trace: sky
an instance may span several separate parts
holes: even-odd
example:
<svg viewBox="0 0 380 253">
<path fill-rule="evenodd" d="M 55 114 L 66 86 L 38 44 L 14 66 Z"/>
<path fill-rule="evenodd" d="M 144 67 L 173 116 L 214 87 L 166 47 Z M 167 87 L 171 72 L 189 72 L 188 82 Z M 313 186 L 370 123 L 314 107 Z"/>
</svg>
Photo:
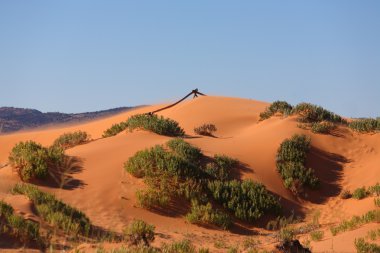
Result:
<svg viewBox="0 0 380 253">
<path fill-rule="evenodd" d="M 232 1 L 195 0 L 191 1 L 129 1 L 105 0 L 25 1 L 0 0 L 0 106 L 10 106 L 37 109 L 43 111 L 77 112 L 92 111 L 122 106 L 130 106 L 175 101 L 195 88 L 209 95 L 239 97 L 266 101 L 285 100 L 292 104 L 307 102 L 316 104 L 347 117 L 380 117 L 380 1 L 321 0 L 299 1 L 294 0 Z"/>
</svg>

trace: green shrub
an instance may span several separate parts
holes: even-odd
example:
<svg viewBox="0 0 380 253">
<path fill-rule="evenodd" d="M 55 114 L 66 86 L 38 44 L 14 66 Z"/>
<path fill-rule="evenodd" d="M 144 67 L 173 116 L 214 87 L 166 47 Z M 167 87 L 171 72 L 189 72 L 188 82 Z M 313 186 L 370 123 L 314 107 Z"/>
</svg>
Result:
<svg viewBox="0 0 380 253">
<path fill-rule="evenodd" d="M 366 118 L 364 119 L 358 119 L 353 121 L 349 123 L 349 127 L 353 130 L 357 132 L 364 133 L 380 131 L 380 119 Z"/>
<path fill-rule="evenodd" d="M 224 229 L 228 229 L 231 224 L 231 220 L 228 214 L 225 214 L 225 213 L 218 210 L 214 210 L 211 204 L 209 202 L 205 205 L 199 204 L 198 201 L 193 200 L 191 206 L 191 212 L 186 215 L 186 219 L 191 223 L 203 225 L 208 225 L 210 224 L 215 225 Z"/>
<path fill-rule="evenodd" d="M 206 165 L 205 172 L 211 176 L 212 178 L 223 181 L 228 180 L 230 179 L 231 175 L 231 171 L 238 165 L 238 161 L 227 156 L 223 155 L 214 155 L 213 160 L 213 162 Z"/>
<path fill-rule="evenodd" d="M 318 231 L 314 231 L 310 233 L 311 240 L 315 241 L 319 241 L 323 238 L 324 234 L 324 232 L 319 230 Z"/>
<path fill-rule="evenodd" d="M 88 132 L 81 131 L 77 131 L 75 132 L 69 133 L 65 133 L 60 136 L 54 141 L 53 145 L 56 146 L 60 146 L 64 148 L 65 149 L 73 147 L 77 145 L 85 143 L 89 141 L 90 140 L 90 136 L 86 133 Z"/>
<path fill-rule="evenodd" d="M 204 124 L 200 126 L 194 128 L 194 132 L 199 135 L 209 136 L 213 136 L 213 133 L 218 130 L 214 124 Z"/>
<path fill-rule="evenodd" d="M 293 229 L 289 227 L 284 227 L 283 229 L 282 227 L 278 233 L 278 237 L 280 242 L 282 243 L 291 242 L 295 237 L 295 233 Z"/>
<path fill-rule="evenodd" d="M 311 130 L 313 133 L 328 134 L 337 127 L 333 123 L 325 121 L 322 122 L 315 122 L 311 123 Z"/>
<path fill-rule="evenodd" d="M 376 183 L 376 185 L 369 187 L 368 190 L 370 194 L 376 196 L 380 196 L 380 184 L 378 183 Z"/>
<path fill-rule="evenodd" d="M 22 181 L 29 181 L 35 179 L 43 179 L 47 177 L 49 173 L 49 168 L 53 168 L 63 161 L 64 155 L 64 150 L 59 147 L 54 147 L 46 148 L 37 143 L 33 141 L 28 141 L 26 142 L 20 142 L 14 146 L 9 156 L 9 160 L 10 164 L 17 173 Z"/>
<path fill-rule="evenodd" d="M 42 218 L 50 224 L 58 227 L 66 232 L 69 232 L 75 235 L 80 234 L 84 235 L 88 235 L 91 227 L 90 221 L 86 215 L 80 211 L 66 204 L 61 201 L 56 199 L 54 195 L 40 191 L 37 187 L 29 184 L 16 184 L 12 191 L 15 194 L 20 194 L 24 195 L 30 199 L 35 206 L 37 211 Z"/>
<path fill-rule="evenodd" d="M 339 123 L 346 124 L 347 122 L 342 117 L 319 106 L 308 103 L 301 103 L 297 105 L 292 109 L 292 114 L 296 114 L 300 117 L 298 118 L 300 122 L 308 123 L 326 121 L 334 123 Z"/>
<path fill-rule="evenodd" d="M 153 189 L 150 188 L 146 190 L 140 190 L 136 192 L 137 202 L 139 206 L 147 209 L 151 209 L 155 207 L 163 207 L 168 205 L 171 198 L 171 195 L 165 191 L 160 191 Z"/>
<path fill-rule="evenodd" d="M 380 207 L 380 198 L 375 198 L 374 201 L 375 206 Z"/>
<path fill-rule="evenodd" d="M 266 108 L 264 112 L 260 113 L 260 120 L 264 120 L 269 118 L 275 114 L 278 113 L 280 113 L 284 115 L 289 115 L 291 112 L 293 108 L 290 104 L 285 101 L 274 101 L 270 106 Z"/>
<path fill-rule="evenodd" d="M 169 136 L 184 136 L 185 134 L 184 130 L 179 126 L 178 122 L 168 118 L 164 118 L 163 116 L 158 116 L 154 114 L 153 115 L 145 114 L 139 114 L 130 117 L 127 121 L 127 128 L 131 131 L 136 129 L 140 129 L 149 131 L 153 132 L 157 134 Z"/>
<path fill-rule="evenodd" d="M 380 246 L 376 244 L 372 243 L 369 243 L 364 240 L 364 238 L 356 238 L 355 241 L 355 245 L 357 252 L 358 253 L 379 253 L 380 251 Z"/>
<path fill-rule="evenodd" d="M 332 235 L 334 236 L 339 233 L 342 232 L 355 229 L 364 224 L 366 224 L 372 222 L 380 222 L 380 210 L 372 210 L 361 216 L 353 216 L 350 220 L 346 220 L 337 225 L 330 228 Z"/>
<path fill-rule="evenodd" d="M 145 222 L 141 220 L 136 220 L 135 218 L 124 231 L 124 234 L 126 237 L 132 244 L 136 245 L 141 243 L 142 242 L 146 245 L 148 246 L 154 239 L 154 233 L 155 227 L 152 225 L 150 225 Z"/>
<path fill-rule="evenodd" d="M 352 195 L 350 191 L 348 190 L 343 190 L 340 195 L 340 198 L 343 199 L 348 199 L 352 197 Z"/>
<path fill-rule="evenodd" d="M 172 151 L 176 154 L 184 159 L 195 163 L 201 159 L 202 158 L 202 154 L 200 149 L 191 145 L 180 138 L 176 138 L 169 140 L 167 143 L 167 145 L 171 151 Z"/>
<path fill-rule="evenodd" d="M 318 178 L 314 175 L 314 171 L 310 168 L 305 168 L 306 155 L 310 148 L 310 139 L 304 135 L 299 135 L 295 134 L 289 139 L 285 139 L 281 144 L 277 152 L 277 169 L 284 181 L 285 187 L 291 189 L 294 193 L 298 193 L 299 187 L 303 187 L 305 185 L 315 188 L 319 183 Z"/>
<path fill-rule="evenodd" d="M 38 223 L 26 220 L 20 216 L 14 215 L 14 209 L 8 204 L 1 200 L 0 201 L 0 235 L 4 233 L 9 234 L 9 235 L 19 239 L 21 242 L 25 243 L 30 242 L 34 242 L 43 247 L 43 242 L 42 238 L 40 234 L 40 228 Z"/>
<path fill-rule="evenodd" d="M 364 198 L 368 196 L 368 193 L 365 187 L 360 187 L 362 188 L 358 188 L 353 192 L 352 197 L 359 200 Z"/>
<path fill-rule="evenodd" d="M 162 252 L 165 253 L 194 253 L 196 252 L 195 248 L 192 243 L 188 240 L 181 240 L 183 241 L 174 242 L 170 244 L 164 244 L 162 248 Z"/>
<path fill-rule="evenodd" d="M 273 212 L 275 213 L 279 211 L 280 207 L 278 200 L 271 194 L 270 194 L 262 184 L 256 183 L 250 180 L 245 180 L 241 182 L 236 180 L 230 181 L 211 181 L 208 183 L 208 187 L 213 197 L 226 208 L 232 211 L 237 218 L 248 221 L 253 221 L 261 217 L 266 212 Z"/>
<path fill-rule="evenodd" d="M 117 124 L 113 124 L 110 128 L 104 131 L 102 137 L 105 138 L 109 137 L 114 136 L 128 128 L 128 123 L 125 121 Z"/>
</svg>

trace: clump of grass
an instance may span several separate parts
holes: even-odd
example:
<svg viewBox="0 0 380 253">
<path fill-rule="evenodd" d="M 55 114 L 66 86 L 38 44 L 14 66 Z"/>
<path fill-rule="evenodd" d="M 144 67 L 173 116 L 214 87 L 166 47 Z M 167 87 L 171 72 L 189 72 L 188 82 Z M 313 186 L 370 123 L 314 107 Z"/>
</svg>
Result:
<svg viewBox="0 0 380 253">
<path fill-rule="evenodd" d="M 311 131 L 314 133 L 324 134 L 328 134 L 332 132 L 331 131 L 335 129 L 337 127 L 331 122 L 324 121 L 322 122 L 315 122 L 311 123 Z"/>
<path fill-rule="evenodd" d="M 322 107 L 308 103 L 301 103 L 297 105 L 292 109 L 292 114 L 296 114 L 298 115 L 298 119 L 300 122 L 309 123 L 326 121 L 328 122 L 345 124 L 347 123 L 345 119 L 338 115 L 325 109 Z"/>
<path fill-rule="evenodd" d="M 40 228 L 38 223 L 26 220 L 20 216 L 14 214 L 14 209 L 7 203 L 1 200 L 0 201 L 0 234 L 7 234 L 13 237 L 19 239 L 23 243 L 37 243 L 40 247 L 44 246 L 43 243 L 44 241 L 40 233 Z"/>
<path fill-rule="evenodd" d="M 217 129 L 215 125 L 213 124 L 201 124 L 203 125 L 194 128 L 194 132 L 199 135 L 209 136 L 213 136 L 213 133 L 217 131 Z"/>
<path fill-rule="evenodd" d="M 319 241 L 323 238 L 324 234 L 324 232 L 320 230 L 316 230 L 318 231 L 314 231 L 310 233 L 311 240 L 315 241 Z"/>
<path fill-rule="evenodd" d="M 127 128 L 131 131 L 138 129 L 145 130 L 153 132 L 157 134 L 169 136 L 184 136 L 185 134 L 184 130 L 179 126 L 178 122 L 168 118 L 164 118 L 163 116 L 158 116 L 154 114 L 153 115 L 145 114 L 139 114 L 130 117 L 126 122 L 127 124 Z"/>
<path fill-rule="evenodd" d="M 348 199 L 352 197 L 352 195 L 350 191 L 348 190 L 343 190 L 340 195 L 340 198 L 343 199 Z"/>
<path fill-rule="evenodd" d="M 174 242 L 170 244 L 164 244 L 161 249 L 163 253 L 195 253 L 196 251 L 195 247 L 194 246 L 190 241 L 185 239 L 185 240 Z"/>
<path fill-rule="evenodd" d="M 364 198 L 368 196 L 368 192 L 365 187 L 361 187 L 356 189 L 355 189 L 352 195 L 352 196 L 354 199 L 358 199 L 359 200 Z"/>
<path fill-rule="evenodd" d="M 357 132 L 364 133 L 368 133 L 380 131 L 380 119 L 366 118 L 364 119 L 358 119 L 353 121 L 349 123 L 349 127 L 353 130 Z"/>
<path fill-rule="evenodd" d="M 191 212 L 186 215 L 186 219 L 191 223 L 203 225 L 215 225 L 224 229 L 228 229 L 231 224 L 231 219 L 228 214 L 225 213 L 219 210 L 214 210 L 210 202 L 205 205 L 199 204 L 197 200 L 193 200 L 191 206 Z"/>
<path fill-rule="evenodd" d="M 56 168 L 62 163 L 65 156 L 64 151 L 61 147 L 53 146 L 49 148 L 46 148 L 39 144 L 33 141 L 28 141 L 24 142 L 20 142 L 14 146 L 8 158 L 11 166 L 17 173 L 22 181 L 30 181 L 36 179 L 45 179 L 49 173 L 49 169 Z"/>
<path fill-rule="evenodd" d="M 69 133 L 65 133 L 60 136 L 54 141 L 53 145 L 55 146 L 59 146 L 65 149 L 73 147 L 77 145 L 85 143 L 89 141 L 90 140 L 90 136 L 87 132 L 83 131 L 77 131 L 75 132 Z"/>
<path fill-rule="evenodd" d="M 368 190 L 371 195 L 380 196 L 380 184 L 378 183 L 377 182 L 374 186 L 370 186 L 368 189 Z"/>
<path fill-rule="evenodd" d="M 289 139 L 284 140 L 281 144 L 277 152 L 277 169 L 281 176 L 284 181 L 285 187 L 290 189 L 293 193 L 298 194 L 301 188 L 306 185 L 312 188 L 318 186 L 319 182 L 318 178 L 314 175 L 314 171 L 310 168 L 306 168 L 304 165 L 306 160 L 306 155 L 310 148 L 310 139 L 304 135 L 299 135 L 295 134 Z"/>
<path fill-rule="evenodd" d="M 113 124 L 111 127 L 104 131 L 102 137 L 105 138 L 109 137 L 114 136 L 128 128 L 128 123 L 125 121 L 117 124 Z"/>
<path fill-rule="evenodd" d="M 284 227 L 279 230 L 278 235 L 279 242 L 283 244 L 284 243 L 290 242 L 294 240 L 295 236 L 295 233 L 293 228 L 289 227 Z"/>
<path fill-rule="evenodd" d="M 374 201 L 375 206 L 380 207 L 380 198 L 375 198 Z"/>
<path fill-rule="evenodd" d="M 134 219 L 124 231 L 124 234 L 127 239 L 131 244 L 136 245 L 143 243 L 148 247 L 150 243 L 154 241 L 154 232 L 155 228 L 153 225 L 147 224 L 145 221 Z"/>
<path fill-rule="evenodd" d="M 380 222 L 380 210 L 372 210 L 361 216 L 353 216 L 350 220 L 346 220 L 337 225 L 330 228 L 332 235 L 334 236 L 339 233 L 346 231 L 355 229 L 364 224 L 366 224 L 372 222 Z"/>
<path fill-rule="evenodd" d="M 264 112 L 260 113 L 260 120 L 264 120 L 269 118 L 277 113 L 280 113 L 286 116 L 290 114 L 293 108 L 290 104 L 285 101 L 274 101 L 270 106 L 266 108 Z"/>
<path fill-rule="evenodd" d="M 358 253 L 376 253 L 380 252 L 380 246 L 376 244 L 372 243 L 369 243 L 364 240 L 364 238 L 356 238 L 355 241 L 355 245 L 357 252 Z"/>
<path fill-rule="evenodd" d="M 16 184 L 12 191 L 13 194 L 20 194 L 24 195 L 30 199 L 33 203 L 39 215 L 46 221 L 50 224 L 59 228 L 75 236 L 79 234 L 86 235 L 86 237 L 89 233 L 91 228 L 91 224 L 89 218 L 85 214 L 78 210 L 70 206 L 55 198 L 55 196 L 51 194 L 40 191 L 36 186 L 28 184 Z"/>
</svg>

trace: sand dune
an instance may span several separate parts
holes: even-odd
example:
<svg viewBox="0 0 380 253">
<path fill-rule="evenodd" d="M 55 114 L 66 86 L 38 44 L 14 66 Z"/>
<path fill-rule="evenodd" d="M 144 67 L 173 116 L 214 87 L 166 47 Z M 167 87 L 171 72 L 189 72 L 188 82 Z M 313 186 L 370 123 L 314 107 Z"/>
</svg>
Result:
<svg viewBox="0 0 380 253">
<path fill-rule="evenodd" d="M 341 200 L 338 195 L 342 188 L 351 190 L 364 185 L 373 185 L 380 180 L 380 135 L 356 134 L 343 127 L 339 128 L 335 135 L 318 135 L 297 127 L 297 120 L 293 117 L 284 118 L 279 116 L 260 122 L 259 115 L 269 103 L 252 100 L 233 98 L 207 96 L 186 101 L 159 114 L 177 120 L 191 138 L 186 140 L 202 149 L 206 155 L 223 154 L 236 158 L 243 164 L 237 175 L 241 178 L 249 178 L 262 183 L 271 191 L 281 197 L 284 205 L 306 215 L 313 210 L 320 210 L 322 214 L 321 218 L 323 223 L 329 223 L 374 209 L 373 200 Z M 123 163 L 136 152 L 142 149 L 166 142 L 170 138 L 142 131 L 130 133 L 123 132 L 113 137 L 101 139 L 102 132 L 113 124 L 124 120 L 134 114 L 151 111 L 163 105 L 157 105 L 137 109 L 99 120 L 77 125 L 24 132 L 0 136 L 0 164 L 6 164 L 9 152 L 15 143 L 30 139 L 49 146 L 61 133 L 79 130 L 87 131 L 95 140 L 87 144 L 78 146 L 68 150 L 69 155 L 80 158 L 82 162 L 81 170 L 73 175 L 74 180 L 70 189 L 42 187 L 47 191 L 56 193 L 60 198 L 85 212 L 96 225 L 119 230 L 133 218 L 140 218 L 155 225 L 159 233 L 167 234 L 172 238 L 181 238 L 186 233 L 193 233 L 200 237 L 198 243 L 212 246 L 212 242 L 207 241 L 205 234 L 227 236 L 234 240 L 240 240 L 238 234 L 224 231 L 212 230 L 185 223 L 179 207 L 177 213 L 162 215 L 135 207 L 135 191 L 144 187 L 142 181 L 126 174 L 123 169 Z M 310 197 L 302 200 L 295 198 L 284 186 L 275 166 L 275 156 L 280 143 L 295 133 L 304 133 L 311 136 L 313 149 L 308 157 L 307 165 L 315 169 L 317 175 L 322 181 L 321 191 L 310 193 Z M 204 123 L 214 123 L 217 127 L 216 138 L 195 136 L 193 132 L 193 128 Z M 8 166 L 0 170 L 0 184 L 6 184 L 17 180 Z M 27 204 L 19 200 L 14 202 L 17 210 L 28 214 Z M 318 251 L 330 250 L 329 242 L 322 242 L 314 245 Z M 355 237 L 355 230 L 350 235 L 337 237 L 333 240 L 340 242 Z M 348 244 L 339 248 L 350 253 L 354 245 Z M 6 196 L 5 187 L 1 187 L 2 196 Z M 247 225 L 247 229 L 254 227 Z"/>
</svg>

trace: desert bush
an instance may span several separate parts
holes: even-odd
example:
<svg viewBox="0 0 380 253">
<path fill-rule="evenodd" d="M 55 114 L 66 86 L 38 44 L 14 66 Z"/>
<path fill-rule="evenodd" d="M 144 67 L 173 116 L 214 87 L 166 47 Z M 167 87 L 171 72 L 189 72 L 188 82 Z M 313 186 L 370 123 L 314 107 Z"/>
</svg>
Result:
<svg viewBox="0 0 380 253">
<path fill-rule="evenodd" d="M 374 186 L 370 186 L 368 189 L 369 193 L 372 195 L 376 196 L 380 196 L 380 184 L 378 183 L 377 182 Z"/>
<path fill-rule="evenodd" d="M 374 201 L 375 206 L 380 207 L 380 198 L 375 198 Z"/>
<path fill-rule="evenodd" d="M 326 121 L 334 123 L 340 123 L 345 124 L 347 123 L 345 119 L 338 115 L 325 109 L 322 107 L 308 103 L 301 103 L 297 105 L 292 109 L 292 114 L 296 114 L 300 117 L 297 119 L 301 122 L 307 123 L 318 122 Z"/>
<path fill-rule="evenodd" d="M 311 130 L 313 133 L 328 134 L 337 127 L 331 122 L 324 121 L 322 122 L 315 122 L 311 123 Z"/>
<path fill-rule="evenodd" d="M 172 244 L 164 244 L 161 250 L 162 250 L 162 253 L 195 253 L 196 251 L 195 247 L 194 246 L 190 241 L 185 239 L 185 240 L 180 241 L 171 243 Z"/>
<path fill-rule="evenodd" d="M 231 224 L 232 223 L 230 218 L 229 215 L 219 210 L 214 210 L 210 202 L 205 205 L 199 204 L 197 200 L 193 200 L 191 204 L 191 212 L 186 215 L 186 219 L 191 223 L 202 225 L 215 225 L 224 229 L 228 229 Z"/>
<path fill-rule="evenodd" d="M 352 197 L 359 200 L 364 198 L 368 196 L 368 193 L 365 187 L 363 187 L 355 189 L 352 195 Z"/>
<path fill-rule="evenodd" d="M 260 120 L 264 120 L 269 118 L 275 114 L 278 113 L 280 113 L 284 115 L 289 115 L 291 112 L 293 108 L 290 104 L 285 101 L 274 101 L 270 106 L 266 108 L 264 112 L 260 113 Z"/>
<path fill-rule="evenodd" d="M 340 198 L 343 199 L 348 199 L 352 197 L 352 195 L 350 191 L 348 190 L 343 190 L 340 195 Z"/>
<path fill-rule="evenodd" d="M 236 180 L 230 181 L 211 181 L 208 183 L 208 187 L 213 197 L 226 208 L 232 211 L 237 218 L 248 221 L 253 221 L 261 217 L 266 212 L 273 212 L 275 213 L 279 211 L 280 207 L 278 200 L 273 195 L 269 193 L 263 185 L 249 180 L 245 180 L 241 182 Z"/>
<path fill-rule="evenodd" d="M 14 214 L 14 209 L 9 204 L 4 202 L 5 201 L 0 200 L 0 235 L 4 233 L 9 235 L 18 239 L 23 243 L 34 242 L 41 246 L 42 246 L 43 240 L 40 234 L 40 228 L 38 223 L 27 220 L 20 216 Z"/>
<path fill-rule="evenodd" d="M 8 158 L 11 166 L 17 172 L 19 176 L 22 181 L 29 181 L 35 179 L 43 179 L 47 177 L 49 173 L 49 168 L 53 168 L 63 161 L 64 156 L 64 152 L 62 148 L 58 147 L 54 147 L 46 148 L 39 144 L 33 141 L 29 141 L 25 142 L 20 142 L 14 146 Z"/>
<path fill-rule="evenodd" d="M 324 234 L 324 232 L 320 230 L 316 230 L 318 231 L 314 231 L 310 233 L 311 240 L 315 241 L 319 241 L 323 238 Z"/>
<path fill-rule="evenodd" d="M 213 178 L 217 180 L 225 181 L 230 179 L 231 175 L 231 171 L 238 165 L 238 161 L 229 157 L 224 155 L 220 155 L 216 154 L 213 158 L 213 162 L 207 164 L 205 170 L 205 172 Z"/>
<path fill-rule="evenodd" d="M 380 246 L 376 244 L 372 243 L 369 243 L 364 240 L 364 238 L 356 238 L 355 241 L 355 247 L 357 251 L 357 253 L 379 253 L 380 251 Z"/>
<path fill-rule="evenodd" d="M 150 188 L 146 190 L 140 190 L 136 192 L 137 204 L 141 207 L 148 209 L 150 209 L 156 207 L 163 207 L 168 205 L 171 198 L 171 194 L 164 191 L 157 190 Z"/>
<path fill-rule="evenodd" d="M 213 136 L 213 133 L 217 131 L 217 129 L 215 125 L 213 124 L 204 124 L 200 126 L 194 128 L 194 132 L 199 135 L 209 136 Z"/>
<path fill-rule="evenodd" d="M 153 115 L 145 114 L 139 114 L 130 117 L 126 122 L 127 124 L 127 128 L 131 131 L 136 129 L 140 129 L 149 131 L 153 132 L 157 134 L 169 136 L 184 136 L 185 134 L 184 130 L 179 126 L 178 122 L 168 118 L 164 118 L 163 116 L 158 116 L 154 114 Z"/>
<path fill-rule="evenodd" d="M 281 243 L 285 243 L 290 242 L 295 239 L 295 234 L 293 229 L 289 227 L 283 227 L 285 228 L 281 228 L 278 233 L 278 238 L 280 242 Z"/>
<path fill-rule="evenodd" d="M 380 119 L 366 118 L 364 119 L 358 119 L 353 121 L 349 123 L 349 127 L 353 130 L 357 132 L 364 133 L 380 131 Z"/>
<path fill-rule="evenodd" d="M 202 158 L 202 153 L 200 149 L 184 141 L 183 139 L 179 138 L 175 138 L 170 140 L 167 142 L 167 145 L 171 151 L 172 151 L 179 156 L 185 159 L 186 160 L 196 163 L 198 161 Z"/>
<path fill-rule="evenodd" d="M 277 152 L 277 169 L 281 176 L 284 181 L 285 187 L 291 189 L 294 193 L 298 193 L 300 187 L 306 185 L 314 189 L 319 183 L 318 178 L 314 175 L 314 171 L 310 168 L 305 168 L 306 155 L 310 148 L 310 139 L 304 135 L 299 135 L 295 134 L 289 139 L 284 140 L 281 144 Z"/>
<path fill-rule="evenodd" d="M 139 245 L 142 241 L 147 247 L 154 239 L 154 233 L 155 227 L 152 225 L 150 225 L 145 222 L 144 221 L 135 219 L 128 226 L 124 231 L 124 234 L 129 242 L 135 245 Z"/>
<path fill-rule="evenodd" d="M 128 128 L 128 123 L 125 121 L 117 124 L 113 124 L 110 128 L 104 131 L 102 137 L 105 138 L 109 137 L 114 136 Z"/>
<path fill-rule="evenodd" d="M 371 210 L 361 216 L 353 216 L 350 220 L 346 220 L 342 222 L 336 226 L 331 226 L 330 230 L 333 236 L 334 236 L 339 233 L 342 232 L 355 229 L 364 224 L 366 224 L 372 222 L 380 222 L 380 210 Z"/>
<path fill-rule="evenodd" d="M 39 190 L 36 186 L 28 184 L 16 184 L 12 190 L 12 194 L 20 194 L 24 195 L 30 199 L 33 203 L 37 211 L 42 218 L 50 224 L 59 228 L 74 235 L 80 234 L 84 235 L 88 235 L 91 228 L 91 224 L 90 221 L 86 215 L 80 211 L 70 206 L 55 198 L 53 194 L 46 193 Z"/>
<path fill-rule="evenodd" d="M 60 146 L 64 148 L 65 149 L 73 147 L 77 145 L 85 143 L 89 141 L 90 140 L 90 136 L 87 132 L 81 131 L 77 131 L 75 132 L 69 133 L 65 133 L 58 137 L 53 143 L 54 146 Z"/>
</svg>

